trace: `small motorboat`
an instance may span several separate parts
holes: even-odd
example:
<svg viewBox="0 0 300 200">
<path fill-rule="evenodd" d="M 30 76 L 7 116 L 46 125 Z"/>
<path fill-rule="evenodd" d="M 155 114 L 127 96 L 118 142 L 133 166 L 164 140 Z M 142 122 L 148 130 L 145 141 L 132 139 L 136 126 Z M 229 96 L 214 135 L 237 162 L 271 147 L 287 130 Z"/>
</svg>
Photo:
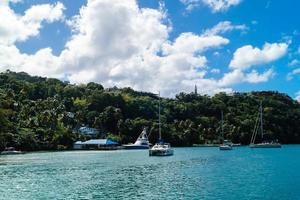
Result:
<svg viewBox="0 0 300 200">
<path fill-rule="evenodd" d="M 232 150 L 233 143 L 229 140 L 224 140 L 223 145 L 222 143 L 219 147 L 220 150 Z"/>
<path fill-rule="evenodd" d="M 13 147 L 6 147 L 4 151 L 1 152 L 1 155 L 8 155 L 21 154 L 24 152 L 21 151 L 14 150 L 16 149 Z"/>
<path fill-rule="evenodd" d="M 231 146 L 227 144 L 221 144 L 219 147 L 220 150 L 232 150 L 232 146 Z"/>
</svg>

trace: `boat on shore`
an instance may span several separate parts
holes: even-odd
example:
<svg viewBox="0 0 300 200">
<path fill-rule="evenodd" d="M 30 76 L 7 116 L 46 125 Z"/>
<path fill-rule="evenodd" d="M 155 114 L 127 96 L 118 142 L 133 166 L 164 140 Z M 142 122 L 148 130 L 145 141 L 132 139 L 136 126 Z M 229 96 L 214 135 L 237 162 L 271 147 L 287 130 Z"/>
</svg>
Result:
<svg viewBox="0 0 300 200">
<path fill-rule="evenodd" d="M 12 155 L 19 154 L 23 154 L 24 152 L 16 150 L 15 149 L 14 147 L 6 147 L 4 151 L 1 152 L 1 155 Z"/>
<path fill-rule="evenodd" d="M 281 148 L 281 144 L 276 140 L 277 141 L 264 141 L 263 121 L 263 113 L 262 102 L 260 102 L 260 105 L 259 114 L 257 118 L 256 122 L 251 139 L 249 147 L 252 148 Z M 263 141 L 259 143 L 255 143 L 256 139 L 256 137 L 259 131 L 258 129 L 260 129 L 261 135 L 261 141 Z"/>
<path fill-rule="evenodd" d="M 121 145 L 125 148 L 123 149 L 149 149 L 150 145 L 148 138 L 147 131 L 146 133 L 146 129 L 145 127 L 137 139 L 134 144 Z"/>
<path fill-rule="evenodd" d="M 157 143 L 150 149 L 149 150 L 149 156 L 172 156 L 174 154 L 174 150 L 171 147 L 170 143 L 165 143 L 162 139 L 161 128 L 160 111 L 160 92 L 159 95 L 159 120 L 158 118 L 159 124 L 159 139 Z"/>
</svg>

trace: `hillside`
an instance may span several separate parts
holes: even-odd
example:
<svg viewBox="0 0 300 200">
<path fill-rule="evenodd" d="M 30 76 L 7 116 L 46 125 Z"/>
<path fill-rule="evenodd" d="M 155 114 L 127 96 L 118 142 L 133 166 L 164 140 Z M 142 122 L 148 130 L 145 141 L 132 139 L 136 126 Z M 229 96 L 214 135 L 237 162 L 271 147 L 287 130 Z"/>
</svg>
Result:
<svg viewBox="0 0 300 200">
<path fill-rule="evenodd" d="M 133 142 L 144 126 L 148 127 L 152 144 L 157 139 L 158 127 L 157 119 L 158 115 L 158 97 L 151 93 L 134 91 L 130 88 L 112 88 L 104 89 L 102 85 L 95 83 L 91 83 L 84 85 L 73 85 L 56 79 L 31 76 L 25 73 L 18 73 L 7 71 L 0 74 L 0 150 L 7 146 L 15 146 L 23 150 L 45 150 L 70 148 L 75 140 L 89 139 L 71 131 L 83 125 L 96 128 L 105 133 L 107 137 L 117 140 L 122 143 Z M 204 95 L 180 93 L 174 99 L 162 98 L 162 129 L 163 137 L 175 146 L 189 146 L 195 143 L 209 143 L 218 141 L 220 133 L 220 115 L 222 109 L 224 113 L 224 129 L 226 137 L 236 143 L 248 144 L 254 127 L 260 100 L 264 104 L 264 125 L 267 139 L 273 139 L 278 138 L 281 143 L 300 143 L 300 104 L 285 94 L 271 91 L 263 92 L 237 93 L 229 95 L 224 93 L 220 93 L 212 97 Z"/>
</svg>

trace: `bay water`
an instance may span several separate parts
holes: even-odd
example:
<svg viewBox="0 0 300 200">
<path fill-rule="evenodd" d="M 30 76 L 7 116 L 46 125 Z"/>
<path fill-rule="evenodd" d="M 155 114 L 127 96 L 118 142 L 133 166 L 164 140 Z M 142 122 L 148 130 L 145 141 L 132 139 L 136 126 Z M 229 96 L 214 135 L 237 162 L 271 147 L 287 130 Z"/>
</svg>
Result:
<svg viewBox="0 0 300 200">
<path fill-rule="evenodd" d="M 295 200 L 300 199 L 300 145 L 285 145 L 280 149 L 251 149 L 247 147 L 236 147 L 231 151 L 221 151 L 215 147 L 175 148 L 175 156 L 165 157 L 149 157 L 147 150 L 88 151 L 43 152 L 31 153 L 20 155 L 0 155 L 0 199 L 8 200 L 37 199 L 126 199 L 201 199 L 205 200 L 234 199 Z"/>
</svg>

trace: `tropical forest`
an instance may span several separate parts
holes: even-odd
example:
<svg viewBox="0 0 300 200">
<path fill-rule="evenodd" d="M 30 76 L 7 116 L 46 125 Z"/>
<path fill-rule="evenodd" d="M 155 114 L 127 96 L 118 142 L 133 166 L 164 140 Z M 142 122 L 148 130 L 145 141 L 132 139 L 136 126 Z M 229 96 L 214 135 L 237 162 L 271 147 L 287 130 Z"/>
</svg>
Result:
<svg viewBox="0 0 300 200">
<path fill-rule="evenodd" d="M 128 87 L 120 88 L 104 88 L 101 84 L 92 82 L 87 84 L 74 85 L 57 79 L 32 76 L 23 72 L 13 72 L 8 70 L 0 74 L 0 151 L 8 146 L 13 146 L 19 149 L 28 151 L 47 150 L 60 150 L 71 149 L 74 142 L 79 140 L 84 141 L 92 138 L 76 131 L 79 127 L 86 126 L 100 130 L 96 138 L 110 138 L 122 144 L 133 142 L 145 127 L 149 135 L 150 142 L 154 143 L 158 138 L 158 110 L 159 98 L 157 94 L 134 90 Z M 196 90 L 191 93 L 180 93 L 171 98 L 160 97 L 161 107 L 161 126 L 163 138 L 168 141 L 174 146 L 192 146 L 196 144 L 216 144 L 221 142 L 221 112 L 224 116 L 224 137 L 229 139 L 236 143 L 249 144 L 258 115 L 260 102 L 263 106 L 264 138 L 269 139 L 277 139 L 282 143 L 287 144 L 300 143 L 300 103 L 285 94 L 274 91 L 260 91 L 229 93 L 219 93 L 212 96 L 198 94 Z"/>
</svg>

